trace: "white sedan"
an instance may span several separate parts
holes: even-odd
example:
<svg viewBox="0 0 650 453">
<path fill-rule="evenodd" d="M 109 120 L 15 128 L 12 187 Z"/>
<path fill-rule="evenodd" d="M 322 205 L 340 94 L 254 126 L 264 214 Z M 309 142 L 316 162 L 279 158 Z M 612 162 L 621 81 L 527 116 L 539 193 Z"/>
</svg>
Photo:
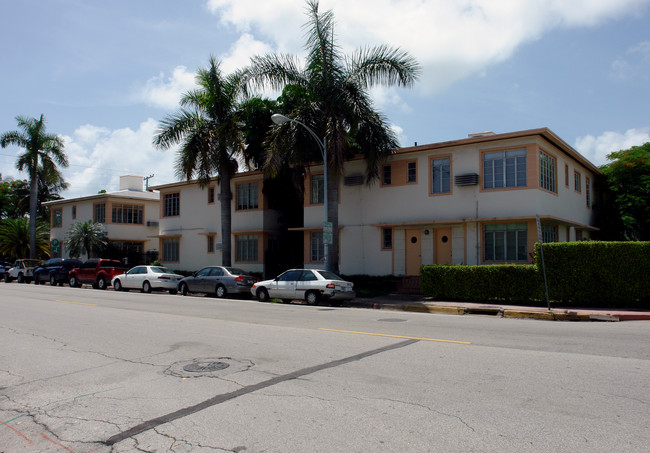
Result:
<svg viewBox="0 0 650 453">
<path fill-rule="evenodd" d="M 115 276 L 112 280 L 112 286 L 117 291 L 132 289 L 139 289 L 145 293 L 149 293 L 155 289 L 168 290 L 170 294 L 176 294 L 178 282 L 184 277 L 175 273 L 164 267 L 160 266 L 143 266 L 134 267 L 123 274 Z"/>
<path fill-rule="evenodd" d="M 344 280 L 334 273 L 323 270 L 301 269 L 292 269 L 283 273 L 274 279 L 255 283 L 251 289 L 251 293 L 261 302 L 267 301 L 271 298 L 279 298 L 286 303 L 296 299 L 304 299 L 308 304 L 312 305 L 323 299 L 337 301 L 355 298 L 356 294 L 353 290 L 353 283 Z"/>
</svg>

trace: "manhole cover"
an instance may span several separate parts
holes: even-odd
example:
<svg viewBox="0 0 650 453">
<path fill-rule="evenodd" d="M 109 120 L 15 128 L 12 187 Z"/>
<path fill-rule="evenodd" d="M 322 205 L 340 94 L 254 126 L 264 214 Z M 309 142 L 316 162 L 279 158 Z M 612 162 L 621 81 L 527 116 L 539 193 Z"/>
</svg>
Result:
<svg viewBox="0 0 650 453">
<path fill-rule="evenodd" d="M 221 370 L 228 368 L 230 365 L 224 362 L 201 362 L 199 363 L 192 363 L 185 366 L 183 368 L 184 371 L 193 372 L 209 372 Z"/>
</svg>

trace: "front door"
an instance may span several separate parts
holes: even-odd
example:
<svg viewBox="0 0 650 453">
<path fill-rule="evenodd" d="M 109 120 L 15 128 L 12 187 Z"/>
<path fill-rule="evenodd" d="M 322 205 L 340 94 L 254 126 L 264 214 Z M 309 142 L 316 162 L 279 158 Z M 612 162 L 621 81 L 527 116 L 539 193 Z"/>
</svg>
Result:
<svg viewBox="0 0 650 453">
<path fill-rule="evenodd" d="M 406 229 L 406 276 L 419 276 L 422 262 L 421 255 L 421 229 Z"/>
<path fill-rule="evenodd" d="M 443 264 L 452 265 L 452 241 L 451 228 L 437 228 L 435 231 L 435 263 L 443 265 Z"/>
</svg>

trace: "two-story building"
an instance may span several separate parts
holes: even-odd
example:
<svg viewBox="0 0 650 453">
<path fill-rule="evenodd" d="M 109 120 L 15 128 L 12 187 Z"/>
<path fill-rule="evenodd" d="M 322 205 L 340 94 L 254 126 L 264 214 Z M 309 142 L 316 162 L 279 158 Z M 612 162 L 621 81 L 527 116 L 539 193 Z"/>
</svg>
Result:
<svg viewBox="0 0 650 453">
<path fill-rule="evenodd" d="M 153 237 L 158 234 L 159 206 L 159 193 L 143 190 L 143 177 L 128 175 L 120 177 L 120 190 L 81 197 L 52 201 L 43 204 L 50 208 L 52 257 L 70 257 L 65 245 L 65 236 L 75 222 L 93 221 L 104 224 L 112 255 L 133 264 L 151 261 L 158 256 L 158 241 Z"/>
</svg>

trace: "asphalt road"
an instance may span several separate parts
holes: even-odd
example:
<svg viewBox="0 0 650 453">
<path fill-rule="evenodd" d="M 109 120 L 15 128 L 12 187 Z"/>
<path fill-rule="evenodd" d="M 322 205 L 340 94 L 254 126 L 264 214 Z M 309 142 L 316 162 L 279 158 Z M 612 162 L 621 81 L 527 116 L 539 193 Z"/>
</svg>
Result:
<svg viewBox="0 0 650 453">
<path fill-rule="evenodd" d="M 647 452 L 650 442 L 650 322 L 602 323 L 568 323 L 472 316 L 460 316 L 262 303 L 250 300 L 223 300 L 207 297 L 190 297 L 0 283 L 0 452 L 246 452 Z"/>
</svg>

